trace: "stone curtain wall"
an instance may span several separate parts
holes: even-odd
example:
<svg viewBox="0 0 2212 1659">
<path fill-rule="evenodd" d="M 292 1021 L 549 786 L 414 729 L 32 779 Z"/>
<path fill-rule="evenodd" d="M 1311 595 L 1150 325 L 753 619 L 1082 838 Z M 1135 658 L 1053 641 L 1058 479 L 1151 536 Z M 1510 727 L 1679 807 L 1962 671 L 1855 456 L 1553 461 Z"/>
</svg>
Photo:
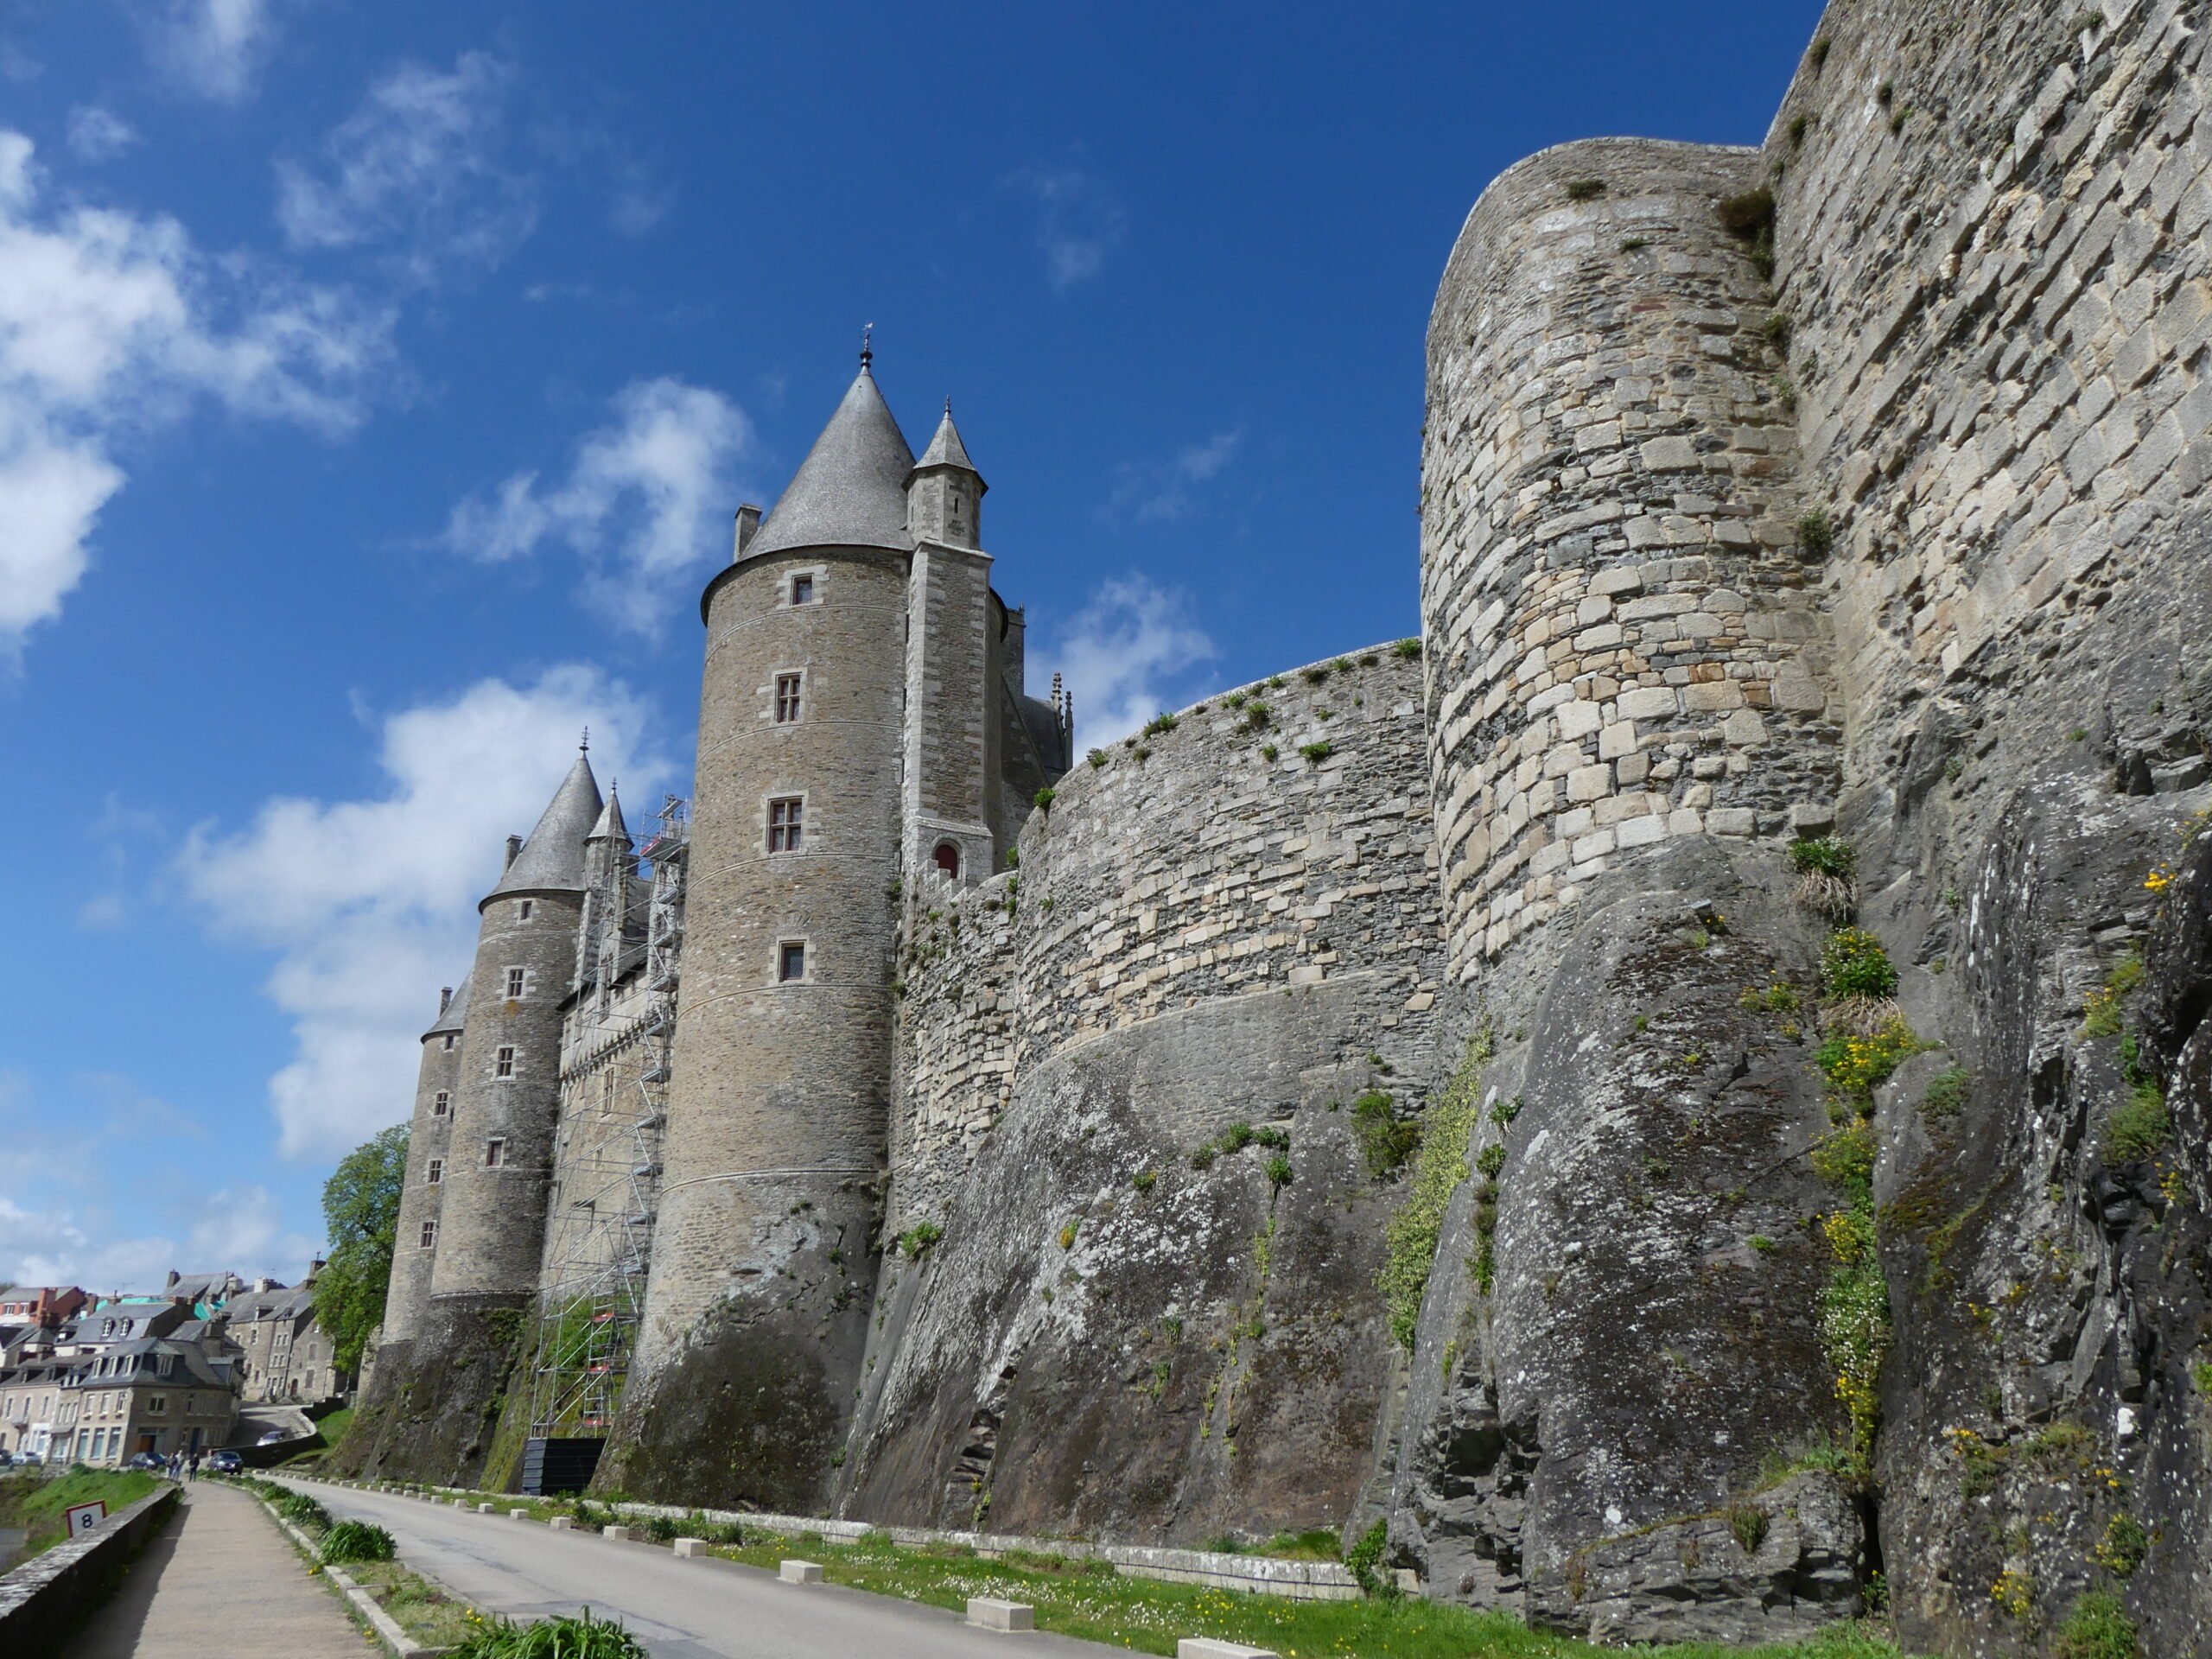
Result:
<svg viewBox="0 0 2212 1659">
<path fill-rule="evenodd" d="M 1102 750 L 1103 766 L 1081 761 L 1062 783 L 1050 814 L 1024 835 L 1021 1056 L 1038 1056 L 1198 1001 L 1274 986 L 1318 983 L 1358 968 L 1379 972 L 1402 995 L 1376 1021 L 1379 1042 L 1408 1015 L 1427 1012 L 1440 984 L 1433 857 L 1421 734 L 1418 659 L 1382 645 L 1229 692 L 1178 717 L 1176 726 Z M 1328 753 L 1310 759 L 1300 750 L 1325 743 Z"/>
<path fill-rule="evenodd" d="M 1444 981 L 1421 729 L 1419 658 L 1388 644 L 1278 676 L 1185 710 L 1172 728 L 1114 745 L 1063 779 L 1049 811 L 1030 817 L 1017 871 L 969 887 L 924 871 L 908 903 L 900 958 L 901 1026 L 893 1134 L 891 1232 L 939 1213 L 1009 1099 L 1017 1071 L 1073 1046 L 1205 1000 L 1366 973 L 1372 1014 L 1356 1039 L 1419 1076 L 1430 1065 L 1430 1014 Z M 1326 742 L 1331 753 L 1310 760 L 1300 748 Z"/>
<path fill-rule="evenodd" d="M 1781 307 L 1790 315 L 1808 468 L 1805 495 L 1837 516 L 1848 567 L 1834 612 L 1840 646 L 1853 689 L 1852 747 L 1862 780 L 1896 763 L 1929 709 L 2023 675 L 2043 677 L 2113 593 L 2149 575 L 2160 531 L 2212 473 L 2212 121 L 2203 118 L 2206 39 L 2202 12 L 2177 0 L 1972 8 L 1843 0 L 1824 19 L 1825 56 L 1802 71 L 1777 123 Z M 2179 709 L 2163 721 L 2145 709 L 2119 741 L 2155 766 L 2188 764 Z M 2016 705 L 2009 718 L 2044 741 L 2086 722 L 2083 707 Z"/>
<path fill-rule="evenodd" d="M 948 1212 L 955 1188 L 1011 1097 L 1016 1020 L 1014 938 L 1020 879 L 1014 873 L 964 887 L 930 867 L 916 873 L 917 891 L 909 896 L 900 954 L 901 992 L 899 1058 L 893 1108 L 890 1154 L 893 1179 L 885 1230 L 887 1236 Z"/>
<path fill-rule="evenodd" d="M 1744 242 L 1721 228 L 1716 205 L 1760 183 L 1758 153 L 1631 140 L 1593 140 L 1547 151 L 1509 170 L 1483 195 L 1456 247 L 1432 320 L 1423 494 L 1423 611 L 1432 659 L 1428 693 L 1447 918 L 1459 977 L 1565 906 L 1622 854 L 1683 835 L 1769 835 L 1787 826 L 1789 809 L 1832 802 L 1835 765 L 1821 626 L 1799 554 L 1789 413 L 1767 325 L 1774 306 Z"/>
<path fill-rule="evenodd" d="M 1160 1542 L 1342 1524 L 1372 1473 L 1376 1434 L 1397 1374 L 1376 1286 L 1388 1217 L 1405 1189 L 1363 1151 L 1356 1102 L 1378 1093 L 1410 1118 L 1430 1096 L 1446 1004 L 1421 734 L 1418 655 L 1385 645 L 1215 698 L 1077 766 L 1024 828 L 1017 870 L 956 894 L 931 877 L 908 894 L 889 1221 L 873 1334 L 838 1491 L 839 1513 L 875 1521 L 1039 1529 Z"/>
</svg>

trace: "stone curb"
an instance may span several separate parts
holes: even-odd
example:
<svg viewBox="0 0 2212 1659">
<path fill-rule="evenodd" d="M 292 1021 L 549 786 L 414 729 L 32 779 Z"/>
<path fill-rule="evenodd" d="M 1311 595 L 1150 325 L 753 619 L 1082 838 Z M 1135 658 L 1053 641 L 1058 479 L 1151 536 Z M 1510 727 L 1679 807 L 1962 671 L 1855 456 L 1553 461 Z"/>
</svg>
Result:
<svg viewBox="0 0 2212 1659">
<path fill-rule="evenodd" d="M 321 1572 L 365 1618 L 378 1637 L 397 1659 L 436 1659 L 454 1649 L 425 1646 L 413 1640 L 378 1603 L 373 1595 L 337 1566 L 323 1565 Z M 276 1512 L 274 1507 L 256 1494 L 247 1494 L 296 1545 L 320 1565 L 320 1550 L 313 1540 L 301 1529 Z"/>
<path fill-rule="evenodd" d="M 984 1560 L 1016 1550 L 1108 1561 L 1121 1576 L 1198 1584 L 1303 1600 L 1355 1600 L 1363 1595 L 1355 1575 L 1339 1563 L 1286 1560 L 1205 1551 L 890 1526 L 818 1518 L 628 1503 L 602 1505 L 619 1516 L 683 1521 L 696 1515 L 710 1523 L 739 1525 L 791 1536 L 811 1533 L 827 1540 L 850 1543 L 877 1535 L 909 1547 L 948 1542 L 970 1547 Z M 470 1499 L 457 1489 L 433 1487 L 422 1493 L 426 1501 L 467 1505 Z M 374 1491 L 375 1484 L 302 1475 L 296 1478 Z"/>
</svg>

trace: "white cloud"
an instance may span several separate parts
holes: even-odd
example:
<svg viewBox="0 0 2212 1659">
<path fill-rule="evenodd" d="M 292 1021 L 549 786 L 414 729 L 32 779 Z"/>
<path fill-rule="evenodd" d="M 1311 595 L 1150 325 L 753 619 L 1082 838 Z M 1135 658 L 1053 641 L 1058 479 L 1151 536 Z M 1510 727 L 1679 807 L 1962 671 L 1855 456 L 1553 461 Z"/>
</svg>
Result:
<svg viewBox="0 0 2212 1659">
<path fill-rule="evenodd" d="M 78 106 L 69 112 L 67 139 L 72 150 L 85 161 L 96 162 L 114 158 L 138 142 L 138 134 L 127 122 L 102 106 Z"/>
<path fill-rule="evenodd" d="M 634 818 L 672 769 L 645 741 L 650 711 L 627 687 L 588 665 L 554 667 L 529 686 L 487 678 L 448 701 L 413 707 L 384 721 L 380 760 L 391 786 L 377 798 L 331 803 L 287 797 L 265 802 L 250 830 L 229 836 L 197 830 L 180 858 L 188 891 L 219 933 L 277 953 L 266 992 L 293 1019 L 296 1055 L 270 1083 L 284 1155 L 309 1158 L 342 1153 L 409 1111 L 418 1058 L 416 1039 L 435 1014 L 437 987 L 457 983 L 471 960 L 477 901 L 497 877 L 506 835 L 528 832 L 573 760 L 579 729 L 590 726 L 598 775 L 622 779 Z"/>
<path fill-rule="evenodd" d="M 1189 617 L 1187 598 L 1179 591 L 1164 589 L 1140 574 L 1102 583 L 1065 631 L 1051 637 L 1040 656 L 1047 671 L 1058 672 L 1075 700 L 1078 747 L 1103 745 L 1128 734 L 1163 709 L 1173 709 L 1204 695 L 1211 687 L 1206 669 L 1220 654 L 1212 639 Z"/>
<path fill-rule="evenodd" d="M 750 426 L 741 410 L 720 393 L 664 377 L 632 382 L 612 400 L 617 420 L 587 434 L 579 442 L 565 480 L 543 490 L 535 471 L 517 472 L 488 493 L 475 493 L 455 506 L 442 539 L 453 551 L 493 562 L 528 556 L 553 543 L 565 543 L 588 563 L 588 592 L 626 626 L 651 633 L 664 617 L 674 592 L 727 550 L 728 517 L 736 497 L 729 470 L 751 445 Z"/>
<path fill-rule="evenodd" d="M 1048 283 L 1058 292 L 1098 274 L 1107 255 L 1123 238 L 1126 217 L 1095 178 L 1074 168 L 1032 168 L 1014 175 L 1008 183 L 1031 196 L 1039 207 L 1037 244 L 1046 256 Z"/>
<path fill-rule="evenodd" d="M 404 275 L 427 284 L 446 266 L 492 269 L 531 233 L 537 219 L 534 188 L 530 179 L 507 170 L 500 157 L 512 67 L 486 53 L 461 54 L 449 72 L 408 61 L 371 87 L 359 108 L 327 134 L 315 167 L 286 159 L 277 162 L 277 218 L 292 246 L 315 250 L 387 245 Z"/>
<path fill-rule="evenodd" d="M 1115 470 L 1116 483 L 1109 505 L 1109 514 L 1132 518 L 1138 522 L 1173 520 L 1189 512 L 1195 492 L 1219 474 L 1233 460 L 1243 441 L 1242 428 L 1219 432 L 1202 443 L 1185 447 L 1166 461 L 1118 464 Z"/>
<path fill-rule="evenodd" d="M 30 1285 L 75 1285 L 97 1293 L 160 1290 L 168 1271 L 232 1271 L 249 1280 L 264 1275 L 296 1282 L 318 1248 L 312 1238 L 283 1228 L 278 1201 L 264 1187 L 247 1185 L 180 1199 L 172 1208 L 176 1226 L 149 1233 L 120 1226 L 115 1210 L 105 1205 L 59 1205 L 32 1208 L 0 1195 L 0 1281 Z M 132 1207 L 143 1227 L 143 1210 Z"/>
<path fill-rule="evenodd" d="M 250 97 L 274 39 L 270 0 L 156 0 L 139 8 L 148 51 L 156 68 L 191 91 L 218 103 L 238 104 Z"/>
<path fill-rule="evenodd" d="M 100 510 L 125 481 L 111 452 L 117 438 L 178 419 L 208 397 L 237 412 L 287 419 L 336 434 L 361 418 L 363 391 L 388 354 L 389 316 L 360 312 L 338 294 L 292 284 L 238 260 L 206 257 L 175 219 L 88 207 L 45 209 L 30 140 L 0 129 L 0 665 L 15 660 L 29 630 L 55 617 L 89 564 L 88 542 Z"/>
</svg>

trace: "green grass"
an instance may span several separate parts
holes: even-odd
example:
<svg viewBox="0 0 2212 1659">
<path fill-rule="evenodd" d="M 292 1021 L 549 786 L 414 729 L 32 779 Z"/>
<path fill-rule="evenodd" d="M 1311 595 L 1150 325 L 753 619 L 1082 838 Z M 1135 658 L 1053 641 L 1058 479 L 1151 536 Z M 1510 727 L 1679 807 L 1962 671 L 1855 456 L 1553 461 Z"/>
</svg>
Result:
<svg viewBox="0 0 2212 1659">
<path fill-rule="evenodd" d="M 1308 1602 L 1218 1588 L 1119 1577 L 1103 1563 L 1024 1552 L 991 1561 L 955 1547 L 912 1551 L 875 1539 L 845 1544 L 779 1537 L 713 1553 L 772 1571 L 779 1560 L 794 1555 L 822 1564 L 828 1581 L 957 1611 L 973 1596 L 996 1596 L 1033 1605 L 1038 1628 L 1154 1654 L 1172 1655 L 1179 1637 L 1203 1636 L 1271 1649 L 1290 1659 L 1351 1654 L 1377 1659 L 1596 1659 L 1611 1650 L 1527 1629 L 1509 1614 L 1484 1613 L 1414 1598 Z M 1817 1643 L 1756 1649 L 1757 1659 L 1897 1659 L 1897 1649 L 1853 1626 Z M 1752 1659 L 1752 1654 L 1706 1643 L 1638 1649 L 1667 1659 Z"/>
<path fill-rule="evenodd" d="M 11 1565 L 18 1565 L 66 1538 L 65 1509 L 83 1503 L 104 1500 L 111 1517 L 156 1491 L 162 1483 L 152 1475 L 140 1471 L 115 1471 L 79 1468 L 49 1482 L 33 1473 L 0 1478 L 0 1525 L 22 1528 L 28 1535 L 23 1548 Z"/>
<path fill-rule="evenodd" d="M 438 1586 L 395 1561 L 347 1563 L 342 1569 L 355 1583 L 370 1591 L 383 1609 L 419 1644 L 433 1649 L 454 1647 L 480 1629 L 482 1622 L 466 1604 L 454 1600 Z"/>
</svg>

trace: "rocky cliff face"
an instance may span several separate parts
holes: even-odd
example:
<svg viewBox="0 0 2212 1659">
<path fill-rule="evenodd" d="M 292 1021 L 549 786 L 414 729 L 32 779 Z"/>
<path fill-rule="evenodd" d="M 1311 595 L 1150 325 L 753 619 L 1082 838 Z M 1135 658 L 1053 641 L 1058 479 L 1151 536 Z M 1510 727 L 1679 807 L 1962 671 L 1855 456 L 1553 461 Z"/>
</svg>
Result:
<svg viewBox="0 0 2212 1659">
<path fill-rule="evenodd" d="M 1847 1611 L 1881 1581 L 1907 1645 L 1959 1655 L 2061 1652 L 2090 1611 L 2115 1611 L 2150 1653 L 2206 1653 L 2207 1408 L 2204 842 L 2207 754 L 2212 303 L 2202 22 L 2176 3 L 1967 9 L 1909 0 L 1837 0 L 1760 156 L 1601 140 L 1538 156 L 1493 186 L 1461 238 L 1432 327 L 1424 560 L 1442 866 L 1459 986 L 1491 1036 L 1482 1088 L 1516 1110 L 1477 1129 L 1422 1308 L 1389 1512 L 1395 1544 L 1440 1594 L 1517 1604 L 1538 1621 L 1619 1638 L 1700 1632 L 1745 1640 Z"/>
</svg>

